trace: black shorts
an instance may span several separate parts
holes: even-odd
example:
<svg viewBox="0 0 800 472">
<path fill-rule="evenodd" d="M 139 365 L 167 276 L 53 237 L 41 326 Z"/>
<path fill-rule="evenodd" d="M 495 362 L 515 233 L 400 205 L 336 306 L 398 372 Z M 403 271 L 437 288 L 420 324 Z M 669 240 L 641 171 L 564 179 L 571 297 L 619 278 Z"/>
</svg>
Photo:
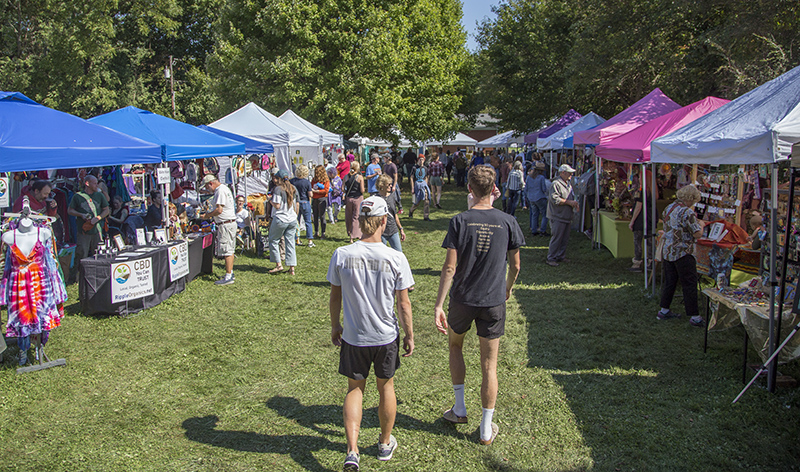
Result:
<svg viewBox="0 0 800 472">
<path fill-rule="evenodd" d="M 340 351 L 339 373 L 354 380 L 363 380 L 368 377 L 371 365 L 375 364 L 375 376 L 382 379 L 391 379 L 400 365 L 399 352 L 399 337 L 392 342 L 381 346 L 371 346 L 363 347 L 350 345 L 342 339 L 342 345 Z"/>
<path fill-rule="evenodd" d="M 478 336 L 489 339 L 498 338 L 504 334 L 504 328 L 506 313 L 506 308 L 505 303 L 491 307 L 476 307 L 466 305 L 453 301 L 451 297 L 449 304 L 448 313 L 448 323 L 451 329 L 457 334 L 464 334 L 469 330 L 474 319 L 476 328 Z"/>
</svg>

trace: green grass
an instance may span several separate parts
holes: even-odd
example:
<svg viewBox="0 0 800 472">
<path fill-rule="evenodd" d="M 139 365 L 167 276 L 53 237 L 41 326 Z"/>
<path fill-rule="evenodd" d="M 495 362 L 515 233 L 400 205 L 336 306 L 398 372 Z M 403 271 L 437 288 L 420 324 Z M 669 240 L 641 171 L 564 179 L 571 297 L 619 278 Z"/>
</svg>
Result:
<svg viewBox="0 0 800 472">
<path fill-rule="evenodd" d="M 399 403 L 396 430 L 400 447 L 390 463 L 375 460 L 378 431 L 375 384 L 368 383 L 360 442 L 363 470 L 504 471 L 639 471 L 798 470 L 800 398 L 796 389 L 781 389 L 775 396 L 756 386 L 736 406 L 730 403 L 741 388 L 742 328 L 711 333 L 709 352 L 702 353 L 702 331 L 684 320 L 656 321 L 657 300 L 645 297 L 641 275 L 627 272 L 629 261 L 613 259 L 607 250 L 593 250 L 587 237 L 572 232 L 568 253 L 572 263 L 553 268 L 544 264 L 547 240 L 530 237 L 522 252 L 522 272 L 508 308 L 506 335 L 502 338 L 499 366 L 500 392 L 495 417 L 501 431 L 493 447 L 478 446 L 476 429 L 480 418 L 478 349 L 474 333 L 467 337 L 467 402 L 471 424 L 453 427 L 439 417 L 452 403 L 445 337 L 434 329 L 433 308 L 444 251 L 440 246 L 450 217 L 465 207 L 464 193 L 448 188 L 443 201 L 445 210 L 431 211 L 432 222 L 403 218 L 408 237 L 404 245 L 418 286 L 412 295 L 417 351 L 404 361 L 395 381 Z M 69 287 L 68 315 L 50 339 L 49 355 L 67 358 L 67 366 L 19 376 L 8 358 L 0 371 L 0 470 L 19 471 L 150 471 L 340 470 L 345 451 L 341 411 L 347 381 L 337 373 L 338 352 L 330 343 L 326 269 L 333 250 L 346 242 L 343 223 L 328 227 L 329 240 L 317 241 L 317 248 L 299 248 L 298 275 L 268 275 L 269 261 L 247 256 L 236 258 L 236 284 L 219 288 L 212 283 L 223 271 L 217 262 L 214 276 L 204 276 L 161 305 L 130 318 L 84 316 L 78 312 L 76 285 Z M 517 213 L 522 227 L 527 228 L 527 211 Z M 796 364 L 781 369 L 800 378 Z"/>
</svg>

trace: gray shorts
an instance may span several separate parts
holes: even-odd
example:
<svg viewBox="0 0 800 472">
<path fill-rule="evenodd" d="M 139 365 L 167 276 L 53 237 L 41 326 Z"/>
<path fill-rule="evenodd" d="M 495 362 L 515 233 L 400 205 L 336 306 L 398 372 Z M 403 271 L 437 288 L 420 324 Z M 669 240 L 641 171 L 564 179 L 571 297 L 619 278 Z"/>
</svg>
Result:
<svg viewBox="0 0 800 472">
<path fill-rule="evenodd" d="M 221 223 L 216 225 L 216 236 L 215 255 L 218 257 L 222 257 L 234 255 L 235 251 L 237 224 L 233 221 L 228 223 Z"/>
</svg>

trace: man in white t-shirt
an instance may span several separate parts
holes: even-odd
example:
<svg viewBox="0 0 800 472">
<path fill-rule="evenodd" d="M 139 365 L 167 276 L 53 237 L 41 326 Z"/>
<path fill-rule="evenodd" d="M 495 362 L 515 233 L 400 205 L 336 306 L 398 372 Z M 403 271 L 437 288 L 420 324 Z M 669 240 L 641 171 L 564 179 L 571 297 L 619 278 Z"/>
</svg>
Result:
<svg viewBox="0 0 800 472">
<path fill-rule="evenodd" d="M 231 190 L 226 185 L 222 185 L 215 175 L 209 174 L 202 179 L 201 187 L 209 192 L 215 192 L 211 204 L 212 210 L 201 215 L 202 219 L 213 219 L 216 225 L 215 256 L 224 258 L 225 262 L 226 273 L 222 278 L 215 282 L 216 285 L 228 285 L 234 283 L 233 268 L 235 245 L 235 241 L 237 226 L 236 222 L 235 203 Z"/>
<path fill-rule="evenodd" d="M 353 244 L 336 249 L 329 265 L 327 280 L 331 283 L 330 308 L 333 344 L 341 347 L 340 354 L 339 373 L 348 377 L 348 392 L 345 399 L 343 411 L 347 448 L 344 470 L 357 471 L 359 467 L 359 450 L 357 444 L 362 414 L 362 399 L 370 367 L 374 365 L 380 399 L 378 408 L 381 427 L 378 445 L 378 460 L 390 460 L 398 444 L 392 433 L 396 414 L 396 399 L 393 380 L 394 373 L 399 366 L 399 321 L 405 334 L 403 341 L 404 357 L 410 356 L 414 348 L 412 314 L 408 290 L 414 283 L 409 264 L 404 254 L 382 244 L 381 236 L 386 226 L 388 210 L 385 200 L 379 196 L 366 198 L 361 204 L 359 222 L 363 238 Z M 397 317 L 393 309 L 396 300 Z M 343 323 L 339 322 L 343 311 Z"/>
</svg>

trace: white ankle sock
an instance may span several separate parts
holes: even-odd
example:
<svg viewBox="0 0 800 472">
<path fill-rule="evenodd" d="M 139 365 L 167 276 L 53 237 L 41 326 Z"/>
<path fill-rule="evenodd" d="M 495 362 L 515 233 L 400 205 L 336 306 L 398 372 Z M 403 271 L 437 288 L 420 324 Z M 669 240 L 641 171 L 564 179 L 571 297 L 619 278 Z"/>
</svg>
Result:
<svg viewBox="0 0 800 472">
<path fill-rule="evenodd" d="M 665 314 L 669 312 L 669 308 L 663 308 L 663 306 L 660 310 L 660 313 Z"/>
<path fill-rule="evenodd" d="M 480 426 L 480 433 L 481 439 L 486 440 L 491 439 L 492 431 L 491 425 L 493 417 L 494 409 L 490 409 L 482 408 L 482 420 Z"/>
<path fill-rule="evenodd" d="M 466 412 L 464 390 L 464 384 L 457 385 L 453 385 L 453 389 L 455 397 L 455 404 L 453 408 L 453 412 L 458 416 L 466 416 Z"/>
</svg>

